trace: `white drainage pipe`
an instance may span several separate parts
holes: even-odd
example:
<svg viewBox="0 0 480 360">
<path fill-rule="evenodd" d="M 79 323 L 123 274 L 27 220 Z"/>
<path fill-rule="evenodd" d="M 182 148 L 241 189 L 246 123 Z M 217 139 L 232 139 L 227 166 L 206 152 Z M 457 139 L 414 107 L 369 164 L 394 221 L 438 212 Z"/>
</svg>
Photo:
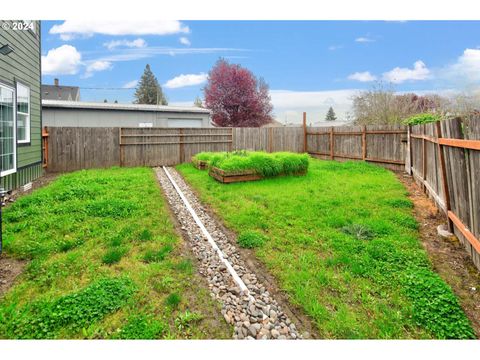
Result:
<svg viewBox="0 0 480 360">
<path fill-rule="evenodd" d="M 228 270 L 232 277 L 239 287 L 242 293 L 247 294 L 251 300 L 254 300 L 245 284 L 233 268 L 230 263 L 225 257 L 222 251 L 217 245 L 192 207 L 176 183 L 173 179 L 165 166 L 163 166 L 165 173 L 177 192 L 195 221 L 208 241 Z"/>
</svg>

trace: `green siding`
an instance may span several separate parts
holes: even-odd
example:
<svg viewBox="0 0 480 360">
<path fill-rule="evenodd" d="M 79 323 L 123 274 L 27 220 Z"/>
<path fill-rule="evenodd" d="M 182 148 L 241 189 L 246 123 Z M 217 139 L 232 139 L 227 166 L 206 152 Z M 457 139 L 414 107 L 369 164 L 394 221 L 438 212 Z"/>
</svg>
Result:
<svg viewBox="0 0 480 360">
<path fill-rule="evenodd" d="M 25 168 L 19 169 L 16 173 L 0 178 L 0 187 L 8 191 L 16 189 L 22 186 L 27 183 L 32 181 L 42 176 L 43 172 L 43 168 L 41 164 L 35 164 L 37 165 L 32 165 Z"/>
<path fill-rule="evenodd" d="M 0 45 L 9 44 L 14 48 L 14 52 L 7 55 L 0 55 L 0 82 L 13 87 L 17 81 L 30 87 L 30 144 L 18 144 L 17 151 L 17 173 L 2 178 L 2 182 L 6 188 L 11 189 L 22 185 L 32 180 L 41 175 L 41 165 L 37 165 L 41 160 L 42 156 L 41 143 L 41 95 L 40 34 L 40 21 L 35 21 L 36 30 L 35 34 L 30 31 L 24 31 L 4 30 L 1 26 L 4 23 L 12 24 L 12 21 L 0 21 Z"/>
</svg>

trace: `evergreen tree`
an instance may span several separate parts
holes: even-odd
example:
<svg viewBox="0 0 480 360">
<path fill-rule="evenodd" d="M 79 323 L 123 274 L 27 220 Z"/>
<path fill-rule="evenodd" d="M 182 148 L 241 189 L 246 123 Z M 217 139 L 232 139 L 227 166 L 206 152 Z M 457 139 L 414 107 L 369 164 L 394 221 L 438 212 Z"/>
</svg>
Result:
<svg viewBox="0 0 480 360">
<path fill-rule="evenodd" d="M 201 98 L 197 96 L 194 102 L 194 106 L 196 107 L 203 108 L 203 104 L 201 99 L 199 99 Z"/>
<path fill-rule="evenodd" d="M 326 115 L 326 116 L 325 120 L 328 121 L 335 121 L 337 118 L 334 111 L 332 107 L 330 107 Z"/>
<path fill-rule="evenodd" d="M 134 103 L 140 104 L 161 105 L 168 105 L 167 99 L 164 95 L 161 87 L 158 81 L 152 72 L 149 64 L 147 64 L 143 74 L 137 86 L 136 91 L 134 95 L 135 99 Z"/>
</svg>

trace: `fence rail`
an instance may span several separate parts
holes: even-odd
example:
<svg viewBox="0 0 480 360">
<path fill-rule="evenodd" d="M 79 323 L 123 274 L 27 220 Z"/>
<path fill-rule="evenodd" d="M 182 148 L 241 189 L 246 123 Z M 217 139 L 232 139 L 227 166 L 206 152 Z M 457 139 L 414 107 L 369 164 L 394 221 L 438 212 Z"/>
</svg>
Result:
<svg viewBox="0 0 480 360">
<path fill-rule="evenodd" d="M 303 125 L 304 137 L 304 152 L 323 158 L 327 158 L 333 160 L 361 160 L 374 163 L 395 170 L 403 170 L 405 163 L 405 159 L 407 147 L 407 129 L 403 126 L 397 125 L 334 127 L 306 127 L 306 113 L 304 113 Z"/>
<path fill-rule="evenodd" d="M 480 269 L 480 147 L 480 117 L 468 119 L 457 118 L 431 124 L 413 126 L 409 130 L 409 151 L 410 165 L 407 170 L 433 199 L 446 215 L 449 222 L 449 227 L 461 241 L 472 258 L 475 265 Z"/>
<path fill-rule="evenodd" d="M 62 172 L 94 167 L 125 166 L 147 166 L 174 165 L 190 160 L 193 155 L 203 151 L 228 151 L 245 149 L 250 150 L 260 150 L 269 152 L 282 151 L 303 152 L 303 132 L 301 127 L 293 128 L 162 128 L 96 128 L 74 127 L 50 127 L 44 130 L 48 137 L 44 144 L 44 158 L 48 167 L 48 171 L 55 172 Z"/>
</svg>

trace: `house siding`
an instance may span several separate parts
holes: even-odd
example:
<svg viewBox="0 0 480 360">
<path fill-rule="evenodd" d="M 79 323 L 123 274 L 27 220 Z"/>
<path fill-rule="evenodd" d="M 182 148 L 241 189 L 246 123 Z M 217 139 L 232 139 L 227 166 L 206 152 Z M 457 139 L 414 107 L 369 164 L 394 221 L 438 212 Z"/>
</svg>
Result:
<svg viewBox="0 0 480 360">
<path fill-rule="evenodd" d="M 41 162 L 42 158 L 41 137 L 41 92 L 40 94 L 41 76 L 40 51 L 41 47 L 40 34 L 41 30 L 39 21 L 34 21 L 36 29 L 35 34 L 30 31 L 19 31 L 9 30 L 3 30 L 2 25 L 6 23 L 12 24 L 13 21 L 4 21 L 0 20 L 0 45 L 8 44 L 12 46 L 15 51 L 7 55 L 0 55 L 0 82 L 13 87 L 19 82 L 30 88 L 30 143 L 24 144 L 17 144 L 17 172 L 13 174 L 5 176 L 1 178 L 0 185 L 7 190 L 11 190 L 23 185 L 41 176 L 42 172 Z"/>
<path fill-rule="evenodd" d="M 122 110 L 114 110 L 74 109 L 58 108 L 43 106 L 43 125 L 57 127 L 138 127 L 140 123 L 150 123 L 154 127 L 169 127 L 169 121 L 174 121 L 177 127 L 192 127 L 191 121 L 199 122 L 197 127 L 211 127 L 209 113 L 178 113 L 162 111 L 163 112 Z"/>
</svg>

